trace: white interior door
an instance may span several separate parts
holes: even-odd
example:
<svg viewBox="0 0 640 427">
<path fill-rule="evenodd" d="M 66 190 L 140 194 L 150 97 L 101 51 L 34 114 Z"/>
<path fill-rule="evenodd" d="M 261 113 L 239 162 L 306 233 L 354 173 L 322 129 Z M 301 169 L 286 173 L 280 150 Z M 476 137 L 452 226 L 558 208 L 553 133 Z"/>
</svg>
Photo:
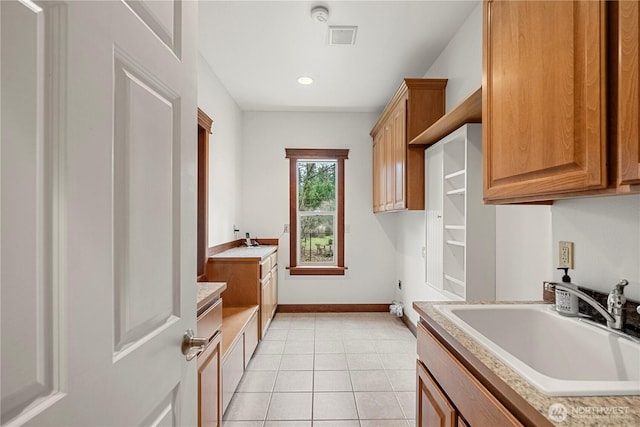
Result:
<svg viewBox="0 0 640 427">
<path fill-rule="evenodd" d="M 196 157 L 196 43 L 197 3 L 189 1 L 56 1 L 4 0 L 0 2 L 1 66 L 0 152 L 1 162 L 1 400 L 2 425 L 75 426 L 187 426 L 196 424 L 196 361 L 187 362 L 179 349 L 185 329 L 196 327 L 195 251 L 197 166 Z"/>
</svg>

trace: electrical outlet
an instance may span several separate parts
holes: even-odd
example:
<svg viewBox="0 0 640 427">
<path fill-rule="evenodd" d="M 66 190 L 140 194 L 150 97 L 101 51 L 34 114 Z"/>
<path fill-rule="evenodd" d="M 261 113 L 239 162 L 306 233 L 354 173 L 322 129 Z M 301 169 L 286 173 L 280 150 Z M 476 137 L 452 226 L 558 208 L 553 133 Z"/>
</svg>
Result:
<svg viewBox="0 0 640 427">
<path fill-rule="evenodd" d="M 284 224 L 284 233 L 289 233 L 289 224 Z"/>
<path fill-rule="evenodd" d="M 561 241 L 559 243 L 559 267 L 572 269 L 574 268 L 573 263 L 574 265 L 573 254 L 573 242 Z"/>
<path fill-rule="evenodd" d="M 402 284 L 401 280 L 398 280 L 398 288 L 401 289 L 402 289 Z"/>
</svg>

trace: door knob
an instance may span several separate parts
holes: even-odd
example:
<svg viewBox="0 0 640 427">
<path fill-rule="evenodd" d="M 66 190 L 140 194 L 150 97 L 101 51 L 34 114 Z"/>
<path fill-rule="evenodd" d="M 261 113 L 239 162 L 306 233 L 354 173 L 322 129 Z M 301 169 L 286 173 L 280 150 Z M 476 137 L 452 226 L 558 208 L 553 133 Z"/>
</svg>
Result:
<svg viewBox="0 0 640 427">
<path fill-rule="evenodd" d="M 187 329 L 184 334 L 181 349 L 182 349 L 182 353 L 186 356 L 186 360 L 189 361 L 196 357 L 204 348 L 208 342 L 208 338 L 195 337 L 193 330 Z"/>
</svg>

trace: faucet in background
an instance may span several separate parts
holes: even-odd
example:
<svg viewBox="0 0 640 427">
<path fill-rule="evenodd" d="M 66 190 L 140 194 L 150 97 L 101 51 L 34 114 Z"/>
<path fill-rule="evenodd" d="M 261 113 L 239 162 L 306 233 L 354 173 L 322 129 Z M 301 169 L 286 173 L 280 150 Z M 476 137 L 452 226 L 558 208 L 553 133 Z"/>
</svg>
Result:
<svg viewBox="0 0 640 427">
<path fill-rule="evenodd" d="M 584 301 L 598 311 L 607 321 L 607 327 L 616 330 L 623 330 L 625 319 L 625 313 L 624 306 L 626 299 L 623 293 L 624 287 L 628 285 L 629 281 L 622 279 L 608 295 L 607 309 L 597 301 L 579 289 L 578 286 L 572 283 L 565 283 L 549 282 L 549 285 L 552 285 L 554 289 L 562 290 L 571 293 Z M 559 311 L 560 315 L 563 312 Z"/>
</svg>

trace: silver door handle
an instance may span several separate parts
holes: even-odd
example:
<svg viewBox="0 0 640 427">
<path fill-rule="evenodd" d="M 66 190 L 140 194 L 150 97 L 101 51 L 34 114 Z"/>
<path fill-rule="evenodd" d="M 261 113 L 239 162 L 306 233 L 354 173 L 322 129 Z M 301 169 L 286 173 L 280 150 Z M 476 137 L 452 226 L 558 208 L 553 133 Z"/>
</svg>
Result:
<svg viewBox="0 0 640 427">
<path fill-rule="evenodd" d="M 186 357 L 186 360 L 189 361 L 196 357 L 202 350 L 203 352 L 205 345 L 209 342 L 208 338 L 195 337 L 194 333 L 192 329 L 187 329 L 184 334 L 181 348 L 182 352 Z"/>
</svg>

